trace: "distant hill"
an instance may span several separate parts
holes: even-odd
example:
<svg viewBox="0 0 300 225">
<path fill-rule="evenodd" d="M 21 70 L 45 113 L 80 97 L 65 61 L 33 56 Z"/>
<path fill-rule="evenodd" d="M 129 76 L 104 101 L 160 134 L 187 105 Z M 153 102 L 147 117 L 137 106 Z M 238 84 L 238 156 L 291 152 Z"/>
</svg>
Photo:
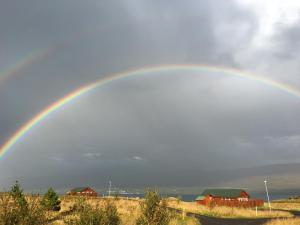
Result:
<svg viewBox="0 0 300 225">
<path fill-rule="evenodd" d="M 229 180 L 225 181 L 218 182 L 218 185 L 231 186 L 246 187 L 254 191 L 260 191 L 264 190 L 264 180 L 267 180 L 269 185 L 270 190 L 278 192 L 292 190 L 300 190 L 300 164 L 295 163 L 293 164 L 279 164 L 263 166 L 258 167 L 235 170 L 229 171 L 224 171 L 222 174 Z"/>
<path fill-rule="evenodd" d="M 70 171 L 61 171 L 61 173 L 46 177 L 42 176 L 29 179 L 25 177 L 19 179 L 26 190 L 43 190 L 49 186 L 53 186 L 58 189 L 66 190 L 73 187 L 87 185 L 100 189 L 106 190 L 108 186 L 108 181 L 111 180 L 114 187 L 119 188 L 144 190 L 147 187 L 160 187 L 163 192 L 182 193 L 198 193 L 205 188 L 210 187 L 238 187 L 247 188 L 252 192 L 264 192 L 264 180 L 268 180 L 270 191 L 285 192 L 292 190 L 300 193 L 300 163 L 293 164 L 280 164 L 230 170 L 209 171 L 201 169 L 189 169 L 179 168 L 175 171 L 166 169 L 162 171 L 151 168 L 141 167 L 120 168 L 119 171 L 114 170 L 109 174 L 105 171 L 92 170 L 88 174 L 86 170 Z M 2 187 L 7 189 L 14 183 L 15 178 L 4 180 L 0 183 L 7 185 Z"/>
</svg>

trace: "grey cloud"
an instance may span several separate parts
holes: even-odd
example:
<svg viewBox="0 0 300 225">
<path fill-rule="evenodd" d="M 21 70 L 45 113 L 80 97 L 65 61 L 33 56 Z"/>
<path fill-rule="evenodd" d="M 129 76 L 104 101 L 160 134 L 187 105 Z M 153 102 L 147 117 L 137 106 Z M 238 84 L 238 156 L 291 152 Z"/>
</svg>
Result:
<svg viewBox="0 0 300 225">
<path fill-rule="evenodd" d="M 0 170 L 6 174 L 0 181 L 4 185 L 17 178 L 25 180 L 27 188 L 34 185 L 41 187 L 54 183 L 58 187 L 79 185 L 83 182 L 102 186 L 112 177 L 120 185 L 174 185 L 181 183 L 197 186 L 202 179 L 211 185 L 217 180 L 207 171 L 264 165 L 269 153 L 274 153 L 269 163 L 276 162 L 282 158 L 289 160 L 291 154 L 280 152 L 274 146 L 293 144 L 300 132 L 299 127 L 295 121 L 299 120 L 299 100 L 270 87 L 252 81 L 204 71 L 196 74 L 172 72 L 141 77 L 133 77 L 117 81 L 92 91 L 55 112 L 30 131 L 6 154 L 0 164 Z M 82 85 L 119 71 L 153 65 L 171 63 L 207 63 L 244 69 L 245 65 L 238 55 L 255 40 L 259 23 L 250 9 L 243 8 L 232 1 L 171 1 L 84 1 L 53 1 L 46 3 L 31 1 L 11 1 L 0 9 L 0 28 L 5 31 L 0 41 L 0 58 L 5 57 L 7 62 L 13 62 L 16 56 L 40 47 L 48 47 L 52 50 L 48 55 L 20 72 L 0 86 L 0 143 L 5 140 L 26 121 L 49 104 Z M 283 70 L 282 64 L 278 63 L 272 68 L 274 60 L 271 49 L 252 49 L 255 54 L 250 58 L 254 66 L 265 63 L 269 76 L 273 76 L 273 70 Z M 285 78 L 294 80 L 295 72 L 288 70 Z M 278 137 L 267 142 L 263 137 Z M 264 63 L 261 57 L 260 52 L 264 52 Z M 222 175 L 216 175 L 218 181 L 222 179 Z M 287 32 L 282 30 L 282 37 Z"/>
<path fill-rule="evenodd" d="M 138 160 L 142 160 L 143 158 L 139 156 L 134 156 L 133 159 Z"/>
<path fill-rule="evenodd" d="M 298 51 L 300 47 L 300 30 L 299 21 L 297 20 L 294 24 L 290 25 L 283 26 L 283 25 L 279 27 L 276 33 L 273 37 L 274 42 L 276 43 L 276 47 L 273 52 L 274 52 L 274 56 L 280 59 L 281 60 L 294 60 L 299 57 L 298 52 Z"/>
<path fill-rule="evenodd" d="M 92 159 L 96 159 L 101 157 L 101 153 L 97 152 L 95 153 L 87 152 L 89 153 L 85 153 L 84 156 L 85 157 Z"/>
</svg>

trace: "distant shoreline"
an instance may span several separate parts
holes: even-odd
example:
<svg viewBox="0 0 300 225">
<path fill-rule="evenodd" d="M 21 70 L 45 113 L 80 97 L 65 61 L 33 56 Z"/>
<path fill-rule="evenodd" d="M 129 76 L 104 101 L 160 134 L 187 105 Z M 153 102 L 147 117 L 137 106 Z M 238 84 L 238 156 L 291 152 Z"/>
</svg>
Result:
<svg viewBox="0 0 300 225">
<path fill-rule="evenodd" d="M 171 197 L 180 198 L 180 200 L 187 202 L 191 202 L 195 200 L 195 198 L 200 194 L 162 194 L 160 195 L 164 198 Z M 288 199 L 288 198 L 296 196 L 297 195 L 285 193 L 271 193 L 270 196 L 271 201 L 273 200 Z M 132 198 L 144 198 L 144 194 L 111 194 L 111 196 L 127 197 Z M 267 202 L 265 193 L 256 193 L 251 195 L 252 198 L 262 199 Z M 99 194 L 100 198 L 102 196 L 108 196 Z M 61 194 L 62 197 L 65 194 Z"/>
</svg>

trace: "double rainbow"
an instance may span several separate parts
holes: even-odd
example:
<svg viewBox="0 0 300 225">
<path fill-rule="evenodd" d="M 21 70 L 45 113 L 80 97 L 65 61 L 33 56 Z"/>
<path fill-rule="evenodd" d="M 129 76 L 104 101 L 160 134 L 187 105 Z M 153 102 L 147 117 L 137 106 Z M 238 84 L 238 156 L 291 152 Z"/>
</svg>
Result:
<svg viewBox="0 0 300 225">
<path fill-rule="evenodd" d="M 4 82 L 7 79 L 18 73 L 27 67 L 33 64 L 37 61 L 41 59 L 46 56 L 49 52 L 49 48 L 40 48 L 42 49 L 37 49 L 27 54 L 17 61 L 5 69 L 1 70 L 0 73 L 0 84 Z"/>
<path fill-rule="evenodd" d="M 191 64 L 187 65 L 163 65 L 152 67 L 145 68 L 118 73 L 104 78 L 83 86 L 77 89 L 63 97 L 47 107 L 37 114 L 31 119 L 22 126 L 1 146 L 0 151 L 0 158 L 7 152 L 23 137 L 30 132 L 30 130 L 34 128 L 34 126 L 46 119 L 49 115 L 77 98 L 94 89 L 112 82 L 129 77 L 138 76 L 143 76 L 148 74 L 157 73 L 159 72 L 160 74 L 174 72 L 214 72 L 226 75 L 234 76 L 243 78 L 255 81 L 272 87 L 297 97 L 300 97 L 300 91 L 297 89 L 287 84 L 250 73 L 231 68 L 211 66 L 209 65 L 193 65 Z"/>
</svg>

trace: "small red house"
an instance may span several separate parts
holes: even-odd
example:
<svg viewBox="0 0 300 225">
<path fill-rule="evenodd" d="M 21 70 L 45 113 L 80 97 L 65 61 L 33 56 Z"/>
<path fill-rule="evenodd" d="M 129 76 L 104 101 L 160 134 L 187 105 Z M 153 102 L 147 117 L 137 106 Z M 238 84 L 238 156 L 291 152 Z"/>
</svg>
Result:
<svg viewBox="0 0 300 225">
<path fill-rule="evenodd" d="M 67 191 L 67 195 L 83 196 L 97 196 L 97 192 L 92 189 L 93 188 L 87 187 L 78 187 L 73 189 L 68 192 Z"/>
<path fill-rule="evenodd" d="M 202 194 L 195 199 L 196 203 L 199 204 L 207 206 L 220 206 L 239 207 L 258 207 L 263 206 L 263 200 L 253 199 L 251 199 L 249 194 L 246 191 L 242 189 L 223 188 L 221 189 L 208 189 L 204 190 Z"/>
</svg>

